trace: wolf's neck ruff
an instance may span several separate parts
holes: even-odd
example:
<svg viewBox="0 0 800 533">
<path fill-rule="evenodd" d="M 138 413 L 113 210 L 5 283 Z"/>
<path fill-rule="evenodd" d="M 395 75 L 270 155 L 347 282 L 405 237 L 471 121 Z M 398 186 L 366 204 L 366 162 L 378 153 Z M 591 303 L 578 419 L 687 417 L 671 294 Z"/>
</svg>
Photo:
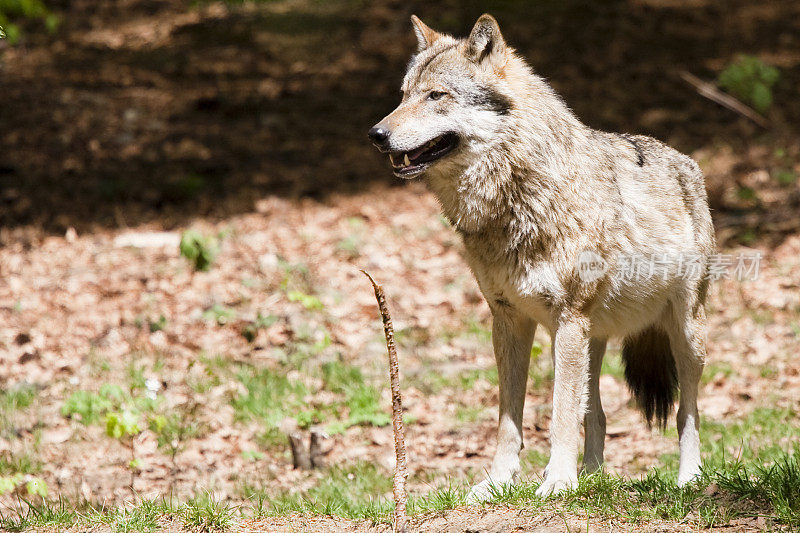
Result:
<svg viewBox="0 0 800 533">
<path fill-rule="evenodd" d="M 541 78 L 532 73 L 521 59 L 513 57 L 507 62 L 503 73 L 510 96 L 497 89 L 492 90 L 508 102 L 508 109 L 496 118 L 502 123 L 494 138 L 487 142 L 480 140 L 474 142 L 475 159 L 465 166 L 444 161 L 424 174 L 426 182 L 441 204 L 444 214 L 462 233 L 471 234 L 483 231 L 504 231 L 514 236 L 516 222 L 523 219 L 529 235 L 515 235 L 513 242 L 520 244 L 526 240 L 550 241 L 558 236 L 544 234 L 556 219 L 561 225 L 573 225 L 589 199 L 580 194 L 585 176 L 591 176 L 589 169 L 598 164 L 598 157 L 592 155 L 588 129 L 574 116 L 564 103 Z M 581 162 L 581 172 L 574 172 L 576 161 Z M 463 141 L 470 148 L 471 138 Z"/>
</svg>

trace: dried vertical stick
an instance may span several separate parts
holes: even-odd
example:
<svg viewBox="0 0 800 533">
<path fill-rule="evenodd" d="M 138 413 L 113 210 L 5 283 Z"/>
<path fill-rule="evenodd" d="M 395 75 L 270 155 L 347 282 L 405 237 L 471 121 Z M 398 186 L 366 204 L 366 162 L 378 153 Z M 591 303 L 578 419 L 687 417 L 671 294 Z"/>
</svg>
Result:
<svg viewBox="0 0 800 533">
<path fill-rule="evenodd" d="M 393 328 L 384 293 L 382 289 L 366 271 L 362 270 L 372 284 L 383 321 L 389 359 L 390 380 L 392 396 L 392 419 L 396 457 L 396 466 L 393 481 L 393 492 L 395 504 L 395 532 L 402 533 L 406 532 L 406 513 L 407 495 L 405 485 L 407 477 L 407 469 L 402 414 L 402 401 L 399 380 L 399 369 L 396 349 L 394 341 Z"/>
</svg>

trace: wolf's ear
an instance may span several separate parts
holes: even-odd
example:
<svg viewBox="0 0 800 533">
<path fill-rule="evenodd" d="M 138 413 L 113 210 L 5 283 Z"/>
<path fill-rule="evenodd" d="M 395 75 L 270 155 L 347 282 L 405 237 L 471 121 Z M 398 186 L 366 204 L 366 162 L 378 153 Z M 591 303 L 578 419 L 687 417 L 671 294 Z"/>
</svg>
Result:
<svg viewBox="0 0 800 533">
<path fill-rule="evenodd" d="M 500 31 L 497 21 L 490 14 L 484 14 L 479 17 L 474 26 L 467 41 L 467 56 L 477 62 L 481 62 L 488 57 L 502 53 L 505 48 L 505 42 Z"/>
<path fill-rule="evenodd" d="M 441 34 L 429 27 L 424 23 L 415 15 L 411 14 L 411 20 L 414 27 L 414 31 L 418 41 L 418 52 L 421 52 L 429 47 L 437 40 L 441 37 Z"/>
</svg>

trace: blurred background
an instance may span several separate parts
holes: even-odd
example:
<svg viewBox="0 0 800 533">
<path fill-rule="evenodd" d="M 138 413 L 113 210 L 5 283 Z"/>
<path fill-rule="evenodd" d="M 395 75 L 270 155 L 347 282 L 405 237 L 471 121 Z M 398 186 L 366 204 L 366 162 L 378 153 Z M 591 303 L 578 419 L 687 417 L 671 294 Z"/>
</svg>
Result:
<svg viewBox="0 0 800 533">
<path fill-rule="evenodd" d="M 308 512 L 371 519 L 387 516 L 393 458 L 384 340 L 372 290 L 358 269 L 367 269 L 384 287 L 392 309 L 402 367 L 412 497 L 435 494 L 417 509 L 455 507 L 471 481 L 482 478 L 494 450 L 498 394 L 490 336 L 490 312 L 461 256 L 461 244 L 421 182 L 393 179 L 388 161 L 368 144 L 366 130 L 396 106 L 405 65 L 416 46 L 409 19 L 413 12 L 435 29 L 463 37 L 483 11 L 495 15 L 507 40 L 558 91 L 581 119 L 594 128 L 653 136 L 696 158 L 705 173 L 721 253 L 762 257 L 757 279 L 723 278 L 711 286 L 709 355 L 700 402 L 704 459 L 721 473 L 732 457 L 753 468 L 800 456 L 800 373 L 796 365 L 800 320 L 800 3 L 795 0 L 660 0 L 416 1 L 0 0 L 0 178 L 0 530 L 83 523 L 93 516 L 116 531 L 149 530 L 159 512 L 203 531 L 225 526 L 235 517 Z M 743 495 L 697 491 L 707 512 L 671 489 L 677 463 L 676 430 L 648 431 L 629 400 L 616 345 L 611 345 L 600 382 L 609 425 L 607 469 L 632 477 L 660 469 L 653 484 L 623 485 L 631 515 L 693 527 L 747 514 L 747 527 L 800 523 L 796 461 L 778 499 L 764 483 Z M 552 376 L 549 336 L 539 330 L 533 352 L 525 418 L 524 479 L 536 481 L 547 460 Z M 286 434 L 313 432 L 325 434 L 316 469 L 295 469 Z M 757 493 L 784 504 L 739 505 Z M 157 508 L 143 504 L 166 495 Z"/>
<path fill-rule="evenodd" d="M 112 2 L 44 0 L 1 0 L 0 9 L 9 38 L 0 44 L 2 106 L 0 110 L 0 221 L 6 241 L 14 228 L 28 227 L 48 232 L 128 225 L 154 220 L 171 227 L 193 216 L 221 217 L 252 210 L 256 199 L 269 195 L 323 199 L 330 193 L 360 191 L 370 185 L 401 186 L 388 172 L 386 163 L 365 141 L 365 130 L 396 105 L 404 66 L 415 47 L 408 16 L 415 12 L 433 28 L 464 36 L 478 15 L 487 10 L 497 16 L 506 37 L 555 88 L 586 123 L 600 129 L 653 135 L 703 162 L 717 220 L 746 239 L 762 232 L 796 231 L 799 227 L 797 179 L 800 63 L 800 7 L 794 0 L 754 1 L 655 0 L 559 1 L 370 2 L 342 1 L 193 2 L 165 0 L 124 0 Z M 680 76 L 684 71 L 715 85 L 766 116 L 766 129 L 702 96 Z"/>
</svg>

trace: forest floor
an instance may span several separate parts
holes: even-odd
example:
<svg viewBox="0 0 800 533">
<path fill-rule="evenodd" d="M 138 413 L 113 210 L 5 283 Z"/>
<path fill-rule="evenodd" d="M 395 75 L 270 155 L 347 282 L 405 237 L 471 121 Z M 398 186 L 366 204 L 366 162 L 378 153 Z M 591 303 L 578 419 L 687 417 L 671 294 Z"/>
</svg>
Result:
<svg viewBox="0 0 800 533">
<path fill-rule="evenodd" d="M 388 497 L 393 460 L 385 347 L 373 293 L 359 269 L 368 270 L 385 288 L 394 318 L 402 366 L 411 494 L 418 497 L 443 487 L 464 487 L 482 476 L 493 452 L 498 382 L 490 344 L 489 312 L 461 256 L 458 238 L 439 216 L 436 203 L 420 184 L 316 201 L 263 200 L 257 213 L 236 216 L 215 225 L 198 221 L 191 227 L 204 235 L 222 235 L 219 253 L 208 272 L 196 272 L 178 250 L 179 235 L 148 227 L 46 238 L 34 249 L 11 245 L 0 251 L 4 272 L 0 333 L 3 350 L 2 472 L 45 480 L 51 495 L 112 506 L 167 495 L 184 502 L 210 491 L 216 500 L 248 507 L 256 502 L 273 511 L 303 511 L 305 498 L 319 506 L 328 501 L 347 514 L 359 514 L 372 498 Z M 722 279 L 713 285 L 709 305 L 709 353 L 700 402 L 703 438 L 711 465 L 726 458 L 774 461 L 800 437 L 796 410 L 800 397 L 800 373 L 794 363 L 800 334 L 800 235 L 774 248 L 729 248 L 725 254 L 762 253 L 758 280 Z M 607 471 L 636 478 L 655 468 L 675 471 L 677 442 L 674 428 L 663 434 L 647 430 L 623 383 L 617 348 L 612 345 L 600 382 L 608 420 Z M 546 462 L 552 376 L 549 337 L 540 330 L 533 351 L 525 419 L 525 479 L 536 480 Z M 294 469 L 284 433 L 316 426 L 328 434 L 322 446 L 327 469 L 309 472 Z M 128 440 L 106 435 L 108 414 L 133 412 L 141 431 Z"/>
<path fill-rule="evenodd" d="M 413 6 L 433 25 L 464 33 L 478 12 L 449 3 L 427 17 L 422 3 L 325 3 L 284 1 L 234 7 L 173 1 L 131 0 L 113 3 L 53 2 L 63 24 L 54 36 L 30 26 L 19 45 L 0 49 L 3 92 L 0 183 L 0 528 L 59 530 L 387 530 L 393 463 L 385 344 L 373 294 L 360 269 L 370 272 L 386 291 L 395 323 L 403 382 L 414 529 L 430 531 L 513 531 L 759 529 L 800 523 L 800 507 L 779 481 L 796 480 L 800 375 L 796 362 L 800 337 L 800 143 L 796 130 L 800 106 L 792 90 L 800 81 L 796 4 L 776 2 L 768 8 L 733 1 L 724 17 L 708 2 L 610 2 L 581 11 L 525 12 L 536 39 L 512 23 L 506 34 L 588 122 L 596 127 L 656 135 L 694 156 L 705 172 L 722 254 L 761 256 L 757 279 L 720 278 L 709 291 L 709 351 L 700 400 L 704 457 L 709 470 L 699 486 L 682 492 L 672 486 L 677 463 L 677 431 L 651 432 L 633 408 L 622 376 L 618 345 L 611 345 L 600 383 L 608 421 L 607 476 L 586 479 L 572 497 L 544 502 L 531 495 L 547 459 L 552 371 L 549 336 L 537 331 L 526 400 L 523 485 L 487 506 L 465 507 L 464 490 L 483 477 L 493 452 L 498 392 L 490 338 L 490 312 L 461 256 L 461 244 L 422 183 L 392 184 L 387 163 L 366 145 L 365 129 L 395 104 L 399 77 L 413 44 L 407 20 Z M 740 52 L 759 53 L 782 68 L 766 131 L 698 96 L 677 74 L 683 68 L 709 79 Z M 324 467 L 313 471 L 294 470 L 286 432 L 322 430 Z M 178 249 L 186 229 L 202 235 L 216 254 L 208 271 L 196 271 Z M 495 13 L 510 20 L 513 2 L 501 2 Z M 652 62 L 628 60 L 649 52 Z"/>
</svg>

